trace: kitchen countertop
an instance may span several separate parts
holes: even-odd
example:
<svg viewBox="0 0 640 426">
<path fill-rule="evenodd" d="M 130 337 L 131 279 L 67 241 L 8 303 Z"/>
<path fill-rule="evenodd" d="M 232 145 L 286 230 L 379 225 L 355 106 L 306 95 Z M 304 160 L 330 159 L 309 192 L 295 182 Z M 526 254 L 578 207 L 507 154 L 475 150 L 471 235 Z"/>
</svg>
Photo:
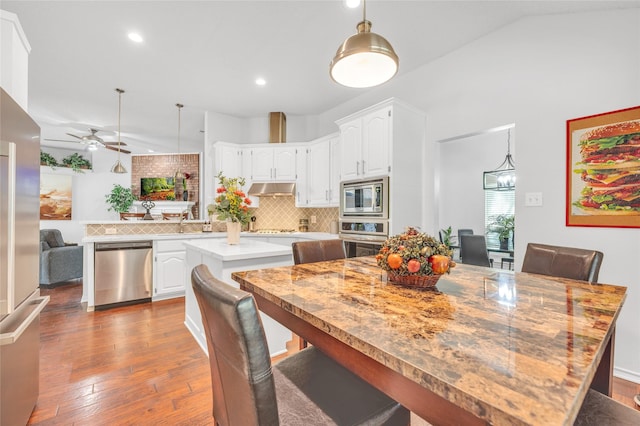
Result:
<svg viewBox="0 0 640 426">
<path fill-rule="evenodd" d="M 226 232 L 192 232 L 190 233 L 149 234 L 133 234 L 111 235 L 91 236 L 82 238 L 82 243 L 108 242 L 123 241 L 137 241 L 160 240 L 193 239 L 213 239 L 226 237 Z M 241 242 L 243 237 L 254 238 L 292 238 L 314 240 L 319 240 L 339 238 L 337 234 L 324 233 L 320 232 L 299 232 L 272 234 L 262 234 L 254 232 L 241 232 Z M 92 224 L 97 222 L 91 222 Z"/>
<path fill-rule="evenodd" d="M 291 247 L 287 246 L 260 241 L 253 239 L 241 238 L 239 244 L 233 245 L 228 244 L 226 239 L 214 239 L 186 242 L 183 244 L 188 248 L 194 249 L 202 253 L 223 261 L 227 261 L 247 259 L 252 259 L 264 257 L 291 255 L 292 251 Z"/>
</svg>

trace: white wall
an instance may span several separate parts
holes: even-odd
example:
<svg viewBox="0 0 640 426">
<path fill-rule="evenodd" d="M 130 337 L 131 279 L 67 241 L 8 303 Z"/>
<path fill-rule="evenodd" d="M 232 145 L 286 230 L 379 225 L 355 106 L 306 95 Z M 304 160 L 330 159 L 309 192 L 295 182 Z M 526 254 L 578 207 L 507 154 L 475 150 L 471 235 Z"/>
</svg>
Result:
<svg viewBox="0 0 640 426">
<path fill-rule="evenodd" d="M 428 124 L 428 152 L 433 153 L 435 141 L 515 122 L 518 136 L 516 207 L 517 226 L 516 253 L 516 270 L 520 269 L 527 241 L 597 249 L 606 254 L 600 273 L 600 282 L 620 284 L 628 287 L 627 299 L 617 324 L 615 374 L 640 384 L 640 229 L 565 227 L 565 124 L 568 119 L 640 105 L 640 9 L 624 10 L 534 17 L 522 20 L 478 40 L 413 72 L 397 78 L 375 90 L 365 91 L 362 95 L 319 116 L 319 130 L 329 132 L 334 129 L 333 120 L 391 96 L 401 99 L 425 111 Z M 544 205 L 540 207 L 524 207 L 525 192 L 542 192 Z M 428 179 L 425 206 L 438 205 L 432 181 Z M 436 215 L 427 213 L 423 229 L 433 232 L 437 230 Z"/>
<path fill-rule="evenodd" d="M 120 160 L 129 173 L 117 174 L 109 172 L 117 160 L 118 153 L 109 150 L 101 149 L 92 154 L 93 171 L 86 171 L 82 173 L 72 173 L 72 220 L 68 221 L 55 220 L 57 221 L 40 220 L 40 229 L 52 228 L 59 229 L 67 242 L 80 242 L 84 235 L 84 228 L 81 221 L 106 220 L 119 220 L 116 212 L 106 210 L 110 207 L 104 199 L 115 183 L 127 187 L 131 186 L 131 155 L 121 154 Z M 56 150 L 45 148 L 47 152 L 56 152 Z M 90 158 L 84 152 L 85 158 Z"/>
</svg>

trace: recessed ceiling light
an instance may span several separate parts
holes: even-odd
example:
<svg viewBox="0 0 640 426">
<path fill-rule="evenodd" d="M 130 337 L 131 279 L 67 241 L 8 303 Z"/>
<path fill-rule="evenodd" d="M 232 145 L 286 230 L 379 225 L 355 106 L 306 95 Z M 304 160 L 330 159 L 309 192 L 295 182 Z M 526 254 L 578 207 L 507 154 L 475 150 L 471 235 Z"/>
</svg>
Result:
<svg viewBox="0 0 640 426">
<path fill-rule="evenodd" d="M 262 78 L 257 78 L 255 81 L 256 85 L 262 86 L 266 85 L 266 80 Z"/>
<path fill-rule="evenodd" d="M 150 149 L 146 150 L 150 153 L 156 152 L 154 150 Z"/>
<path fill-rule="evenodd" d="M 133 41 L 137 43 L 139 43 L 143 42 L 143 39 L 141 35 L 137 33 L 133 32 L 132 32 L 128 34 L 128 38 Z"/>
<path fill-rule="evenodd" d="M 349 8 L 356 8 L 360 6 L 360 0 L 345 0 L 345 5 Z"/>
</svg>

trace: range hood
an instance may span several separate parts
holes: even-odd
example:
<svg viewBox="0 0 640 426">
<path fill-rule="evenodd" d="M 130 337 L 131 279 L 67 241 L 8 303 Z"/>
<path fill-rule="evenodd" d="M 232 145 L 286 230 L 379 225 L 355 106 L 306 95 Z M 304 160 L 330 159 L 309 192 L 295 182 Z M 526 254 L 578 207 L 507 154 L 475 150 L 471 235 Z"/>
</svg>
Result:
<svg viewBox="0 0 640 426">
<path fill-rule="evenodd" d="M 264 182 L 262 183 L 253 183 L 250 188 L 248 192 L 248 196 L 293 196 L 295 193 L 295 183 L 275 182 Z"/>
</svg>

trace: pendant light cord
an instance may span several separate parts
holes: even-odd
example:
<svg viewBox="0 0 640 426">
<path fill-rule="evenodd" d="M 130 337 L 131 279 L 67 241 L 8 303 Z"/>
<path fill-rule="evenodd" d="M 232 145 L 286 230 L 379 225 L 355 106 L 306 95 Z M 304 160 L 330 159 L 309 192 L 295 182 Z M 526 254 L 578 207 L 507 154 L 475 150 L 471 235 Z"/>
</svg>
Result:
<svg viewBox="0 0 640 426">
<path fill-rule="evenodd" d="M 124 93 L 124 90 L 118 88 L 114 89 L 118 92 L 119 96 L 118 117 L 118 162 L 120 162 L 120 158 L 121 138 L 121 103 L 122 93 Z"/>
</svg>

